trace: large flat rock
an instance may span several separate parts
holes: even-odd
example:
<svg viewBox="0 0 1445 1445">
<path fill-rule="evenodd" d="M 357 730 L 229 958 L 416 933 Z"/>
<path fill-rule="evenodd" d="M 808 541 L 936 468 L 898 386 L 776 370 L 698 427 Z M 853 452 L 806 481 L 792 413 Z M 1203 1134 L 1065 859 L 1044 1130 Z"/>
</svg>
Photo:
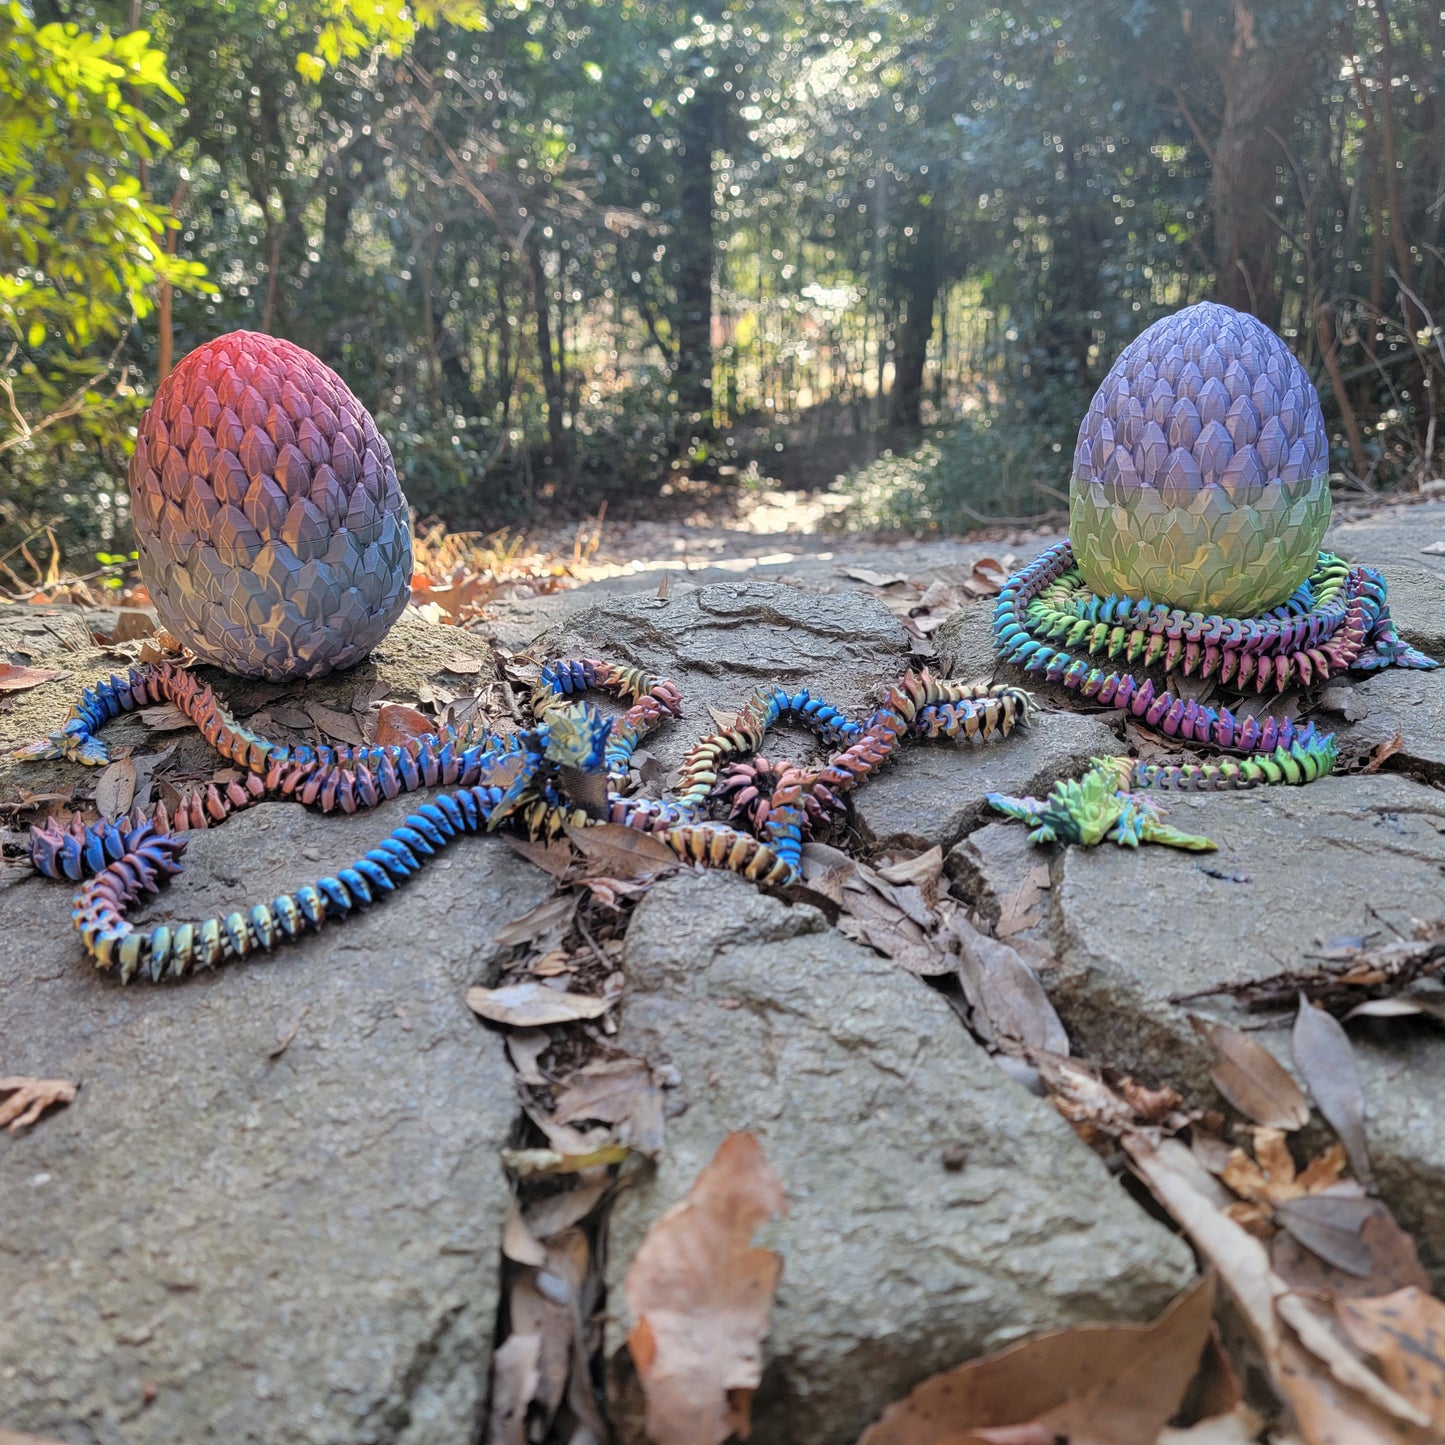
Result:
<svg viewBox="0 0 1445 1445">
<path fill-rule="evenodd" d="M 497 1302 L 499 1237 L 509 1195 L 497 1156 L 516 1117 L 513 1077 L 498 1040 L 464 1008 L 465 987 L 488 978 L 495 929 L 550 893 L 551 881 L 494 839 L 462 839 L 386 903 L 277 953 L 170 986 L 119 986 L 85 961 L 69 921 L 70 887 L 33 877 L 0 892 L 0 1074 L 71 1078 L 82 1085 L 76 1102 L 0 1148 L 0 1423 L 52 1437 L 111 1445 L 198 1445 L 202 1443 L 452 1445 L 470 1438 L 483 1409 Z M 351 861 L 408 811 L 402 798 L 363 817 L 321 817 L 294 804 L 265 804 L 191 840 L 186 871 L 144 916 L 198 916 L 264 898 Z M 278 1054 L 278 1034 L 295 1027 L 294 1039 Z"/>
<path fill-rule="evenodd" d="M 760 1392 L 753 1403 L 756 1439 L 834 1445 L 850 1442 L 881 1407 L 930 1373 L 1031 1331 L 1090 1319 L 1144 1318 L 1158 1309 L 1193 1273 L 1182 1243 L 1144 1214 L 1049 1106 L 1009 1080 L 969 1038 L 942 997 L 915 977 L 835 933 L 813 909 L 785 906 L 725 874 L 678 876 L 655 887 L 640 904 L 627 934 L 621 1040 L 634 1051 L 678 1069 L 687 1112 L 669 1122 L 666 1147 L 656 1172 L 621 1197 L 614 1212 L 609 1250 L 611 1393 L 623 1440 L 641 1445 L 636 1387 L 619 1346 L 626 1332 L 621 1281 L 647 1227 L 681 1197 L 731 1129 L 751 1129 L 784 1184 L 791 1213 L 762 1237 L 785 1257 Z M 960 1150 L 963 1166 L 951 1173 L 943 1157 Z"/>
<path fill-rule="evenodd" d="M 1164 796 L 1169 822 L 1217 841 L 1219 853 L 1197 856 L 1162 847 L 1038 850 L 1052 865 L 1049 930 L 1058 965 L 1042 977 L 1079 1050 L 1153 1082 L 1168 1082 L 1211 1101 L 1210 1051 L 1189 1025 L 1190 1010 L 1239 1024 L 1243 1015 L 1222 998 L 1175 1005 L 1172 996 L 1309 966 L 1324 943 L 1407 928 L 1411 917 L 1439 917 L 1445 903 L 1445 794 L 1401 776 L 1329 777 L 1302 788 L 1275 787 L 1249 793 Z M 1368 1104 L 1368 1133 L 1386 1196 L 1418 1241 L 1427 1267 L 1445 1278 L 1445 1118 L 1437 1104 L 1445 1094 L 1445 1033 L 1438 1025 L 1403 1022 L 1352 1026 Z M 973 835 L 957 870 L 966 888 L 992 876 L 1012 887 L 1017 876 L 1016 846 L 1000 824 Z M 1257 1035 L 1289 1062 L 1288 1031 L 1282 1028 Z"/>
</svg>

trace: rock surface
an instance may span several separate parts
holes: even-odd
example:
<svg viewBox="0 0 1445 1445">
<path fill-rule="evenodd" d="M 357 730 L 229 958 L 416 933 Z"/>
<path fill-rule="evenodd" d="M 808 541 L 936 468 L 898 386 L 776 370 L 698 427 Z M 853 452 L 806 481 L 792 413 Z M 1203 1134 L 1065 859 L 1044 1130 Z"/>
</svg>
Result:
<svg viewBox="0 0 1445 1445">
<path fill-rule="evenodd" d="M 686 1112 L 671 1121 L 658 1170 L 620 1198 L 613 1214 L 609 1260 L 613 1400 L 628 1444 L 641 1445 L 636 1396 L 624 1353 L 622 1277 L 648 1225 L 681 1197 L 731 1129 L 750 1128 L 783 1181 L 791 1212 L 760 1238 L 785 1256 L 761 1388 L 752 1407 L 757 1439 L 827 1445 L 850 1443 L 880 1407 L 935 1370 L 1041 1327 L 1098 1319 L 1147 1317 L 1176 1292 L 1193 1270 L 1183 1245 L 1142 1213 L 1050 1107 L 1011 1082 L 964 1033 L 943 997 L 895 965 L 840 937 L 813 909 L 785 906 L 725 874 L 666 879 L 643 899 L 627 932 L 621 1041 L 632 1050 L 679 1069 Z M 961 1150 L 963 1167 L 951 1172 L 942 1156 Z"/>
<path fill-rule="evenodd" d="M 498 1290 L 498 1244 L 509 1195 L 497 1156 L 516 1117 L 514 1081 L 500 1042 L 465 1009 L 465 987 L 488 979 L 491 935 L 551 892 L 551 881 L 494 839 L 463 839 L 386 904 L 263 960 L 169 987 L 119 987 L 86 964 L 69 923 L 70 888 L 35 877 L 0 891 L 0 1074 L 71 1078 L 82 1086 L 75 1102 L 18 1139 L 0 1139 L 0 1423 L 82 1445 L 320 1442 L 449 1445 L 471 1438 L 485 1400 Z M 366 818 L 322 817 L 292 804 L 265 804 L 191 840 L 185 872 L 149 911 L 196 915 L 278 892 L 348 861 L 408 811 L 402 798 Z"/>
<path fill-rule="evenodd" d="M 59 727 L 83 689 L 129 668 L 128 658 L 92 644 L 86 618 L 95 615 L 69 607 L 38 609 L 0 604 L 0 659 L 63 670 L 66 676 L 26 691 L 3 695 L 7 706 L 0 710 L 0 795 L 8 800 L 17 786 L 36 793 L 57 790 L 86 779 L 82 770 L 63 762 L 16 764 L 12 750 Z M 495 676 L 495 661 L 487 638 L 458 629 L 435 626 L 408 609 L 365 663 L 310 683 L 273 684 L 229 676 L 212 667 L 196 668 L 197 676 L 213 687 L 226 706 L 243 720 L 259 709 L 303 700 L 346 713 L 356 697 L 381 688 L 380 696 L 414 702 L 429 679 L 447 675 L 446 662 L 464 658 L 479 671 L 452 677 L 452 691 L 461 694 L 481 688 Z M 195 767 L 198 776 L 210 777 L 216 757 L 192 730 L 157 734 L 132 714 L 115 719 L 104 730 L 103 739 L 111 748 L 131 747 L 139 752 L 177 744 L 176 767 Z M 286 730 L 271 725 L 267 735 L 284 739 Z"/>
<path fill-rule="evenodd" d="M 1406 929 L 1412 916 L 1438 916 L 1445 904 L 1445 794 L 1400 776 L 1325 778 L 1307 787 L 1167 798 L 1168 821 L 1219 842 L 1218 854 L 1194 855 L 1158 847 L 1048 850 L 1053 875 L 1045 931 L 1058 962 L 1041 976 L 1079 1052 L 1217 1104 L 1209 1078 L 1211 1051 L 1189 1025 L 1190 1011 L 1238 1025 L 1248 1017 L 1219 996 L 1176 1005 L 1174 996 L 1311 965 L 1324 943 Z M 1423 1263 L 1445 1280 L 1445 1117 L 1431 1104 L 1445 1092 L 1445 1034 L 1438 1025 L 1402 1020 L 1352 1024 L 1367 1106 L 1367 1132 L 1385 1197 L 1418 1241 Z M 997 824 L 971 835 L 951 862 L 964 890 L 985 904 L 1019 883 L 1019 827 Z M 1287 1018 L 1279 1028 L 1256 1035 L 1290 1063 Z"/>
</svg>

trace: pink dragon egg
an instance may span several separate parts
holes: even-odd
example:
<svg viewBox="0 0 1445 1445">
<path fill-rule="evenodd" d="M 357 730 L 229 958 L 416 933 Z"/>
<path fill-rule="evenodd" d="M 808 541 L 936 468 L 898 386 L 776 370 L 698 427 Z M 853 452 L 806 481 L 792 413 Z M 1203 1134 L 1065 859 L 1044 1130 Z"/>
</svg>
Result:
<svg viewBox="0 0 1445 1445">
<path fill-rule="evenodd" d="M 163 625 L 198 656 L 234 674 L 276 681 L 318 676 L 362 661 L 396 621 L 411 594 L 412 548 L 407 506 L 388 446 L 368 412 L 337 374 L 304 349 L 269 335 L 237 330 L 191 351 L 160 386 L 141 423 L 128 478 L 141 572 Z"/>
</svg>

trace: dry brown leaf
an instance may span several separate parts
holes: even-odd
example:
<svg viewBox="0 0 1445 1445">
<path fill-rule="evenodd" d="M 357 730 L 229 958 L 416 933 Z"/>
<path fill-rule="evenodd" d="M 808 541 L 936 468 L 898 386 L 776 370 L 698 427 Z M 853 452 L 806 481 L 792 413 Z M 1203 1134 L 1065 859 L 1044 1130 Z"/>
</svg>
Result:
<svg viewBox="0 0 1445 1445">
<path fill-rule="evenodd" d="M 506 1257 L 518 1263 L 541 1268 L 546 1263 L 546 1249 L 533 1235 L 516 1200 L 512 1200 L 504 1224 L 502 1240 L 502 1251 Z"/>
<path fill-rule="evenodd" d="M 0 1445 L 64 1445 L 64 1443 L 49 1437 L 41 1437 L 30 1434 L 13 1431 L 0 1426 Z"/>
<path fill-rule="evenodd" d="M 105 639 L 110 644 L 146 639 L 155 635 L 159 628 L 158 616 L 153 608 L 119 608 L 116 614 L 116 623 Z"/>
<path fill-rule="evenodd" d="M 525 1445 L 527 1411 L 541 1383 L 540 1360 L 542 1341 L 540 1335 L 514 1333 L 493 1353 L 491 1403 L 486 1445 Z"/>
<path fill-rule="evenodd" d="M 862 567 L 843 566 L 839 570 L 842 575 L 874 587 L 885 588 L 906 584 L 909 579 L 902 573 L 886 574 Z"/>
<path fill-rule="evenodd" d="M 110 763 L 101 773 L 96 786 L 95 805 L 102 818 L 111 820 L 129 812 L 135 795 L 137 776 L 136 764 L 131 758 L 127 757 Z"/>
<path fill-rule="evenodd" d="M 1263 1425 L 1261 1417 L 1246 1404 L 1239 1403 L 1226 1413 L 1215 1415 L 1189 1427 L 1163 1429 L 1157 1438 L 1157 1445 L 1256 1445 Z"/>
<path fill-rule="evenodd" d="M 1047 864 L 1040 864 L 1033 868 L 1018 889 L 1005 896 L 1000 907 L 1000 916 L 993 930 L 996 938 L 1005 939 L 1035 926 L 1042 916 L 1036 911 L 1045 891 L 1051 887 L 1051 874 Z"/>
<path fill-rule="evenodd" d="M 1420 1263 L 1414 1241 L 1399 1225 L 1382 1201 L 1369 1199 L 1370 1211 L 1359 1228 L 1359 1237 L 1370 1256 L 1370 1273 L 1359 1277 L 1332 1265 L 1286 1230 L 1276 1234 L 1269 1243 L 1270 1259 L 1275 1272 L 1293 1289 L 1332 1294 L 1335 1298 L 1380 1296 L 1411 1285 L 1429 1290 L 1429 1279 Z"/>
<path fill-rule="evenodd" d="M 625 879 L 641 877 L 681 866 L 681 859 L 660 839 L 619 824 L 606 823 L 583 827 L 567 825 L 567 837 L 585 857 L 588 876 Z"/>
<path fill-rule="evenodd" d="M 442 665 L 442 670 L 458 676 L 478 676 L 484 669 L 484 660 L 456 650 L 446 658 Z"/>
<path fill-rule="evenodd" d="M 337 742 L 354 746 L 362 746 L 365 740 L 359 722 L 350 712 L 341 712 L 324 706 L 314 701 L 308 701 L 305 705 L 306 714 L 323 735 Z"/>
<path fill-rule="evenodd" d="M 1363 1093 L 1352 1046 L 1343 1025 L 1331 1015 L 1311 1004 L 1302 993 L 1291 1039 L 1295 1061 L 1322 1115 L 1341 1139 L 1357 1178 L 1369 1189 L 1374 1181 L 1365 1137 Z"/>
<path fill-rule="evenodd" d="M 47 682 L 64 678 L 70 675 L 66 672 L 50 669 L 39 668 L 4 662 L 0 662 L 0 692 L 9 692 L 27 690 Z"/>
<path fill-rule="evenodd" d="M 507 947 L 530 943 L 542 946 L 541 941 L 561 937 L 570 928 L 580 900 L 574 892 L 547 899 L 519 917 L 504 925 L 494 936 L 493 942 L 499 946 Z"/>
<path fill-rule="evenodd" d="M 1230 1104 L 1257 1124 L 1272 1129 L 1294 1130 L 1303 1127 L 1309 1120 L 1309 1105 L 1299 1087 L 1284 1068 L 1262 1044 L 1233 1028 L 1191 1017 L 1194 1030 L 1210 1042 L 1219 1054 L 1219 1061 L 1211 1072 L 1211 1079 Z"/>
<path fill-rule="evenodd" d="M 1337 1301 L 1336 1310 L 1341 1325 L 1355 1345 L 1376 1359 L 1388 1384 L 1419 1406 L 1427 1415 L 1439 1438 L 1445 1437 L 1445 1303 L 1418 1288 L 1408 1287 L 1383 1297 Z"/>
<path fill-rule="evenodd" d="M 943 849 L 939 846 L 935 846 L 911 858 L 876 869 L 877 876 L 893 884 L 922 886 L 937 882 L 943 871 Z"/>
<path fill-rule="evenodd" d="M 563 1124 L 590 1119 L 615 1124 L 627 1119 L 635 1110 L 644 1095 L 655 1090 L 651 1070 L 644 1060 L 635 1058 L 594 1061 L 572 1075 L 558 1095 L 553 1110 L 553 1119 Z"/>
<path fill-rule="evenodd" d="M 521 857 L 555 877 L 560 878 L 567 874 L 578 860 L 578 854 L 565 839 L 555 839 L 545 844 L 504 833 L 503 842 Z"/>
<path fill-rule="evenodd" d="M 152 707 L 140 709 L 138 714 L 147 728 L 157 732 L 172 731 L 192 728 L 195 724 L 174 704 L 167 703 Z"/>
<path fill-rule="evenodd" d="M 615 1002 L 615 998 L 564 992 L 536 982 L 524 982 L 493 989 L 474 987 L 467 991 L 466 1004 L 482 1018 L 516 1027 L 532 1028 L 598 1017 Z"/>
<path fill-rule="evenodd" d="M 378 746 L 388 746 L 427 736 L 434 732 L 436 726 L 428 716 L 417 709 L 401 703 L 384 703 L 380 708 L 378 714 L 375 741 Z"/>
<path fill-rule="evenodd" d="M 782 1261 L 775 1252 L 751 1245 L 753 1235 L 768 1219 L 787 1212 L 781 1184 L 751 1133 L 730 1133 L 694 1183 L 687 1197 L 652 1224 L 626 1274 L 624 1290 L 634 1324 L 628 1337 L 629 1350 L 646 1394 L 646 1428 L 653 1445 L 720 1445 L 732 1435 L 750 1436 L 750 1400 L 762 1377 L 762 1348 Z"/>
<path fill-rule="evenodd" d="M 36 1122 L 45 1110 L 55 1105 L 71 1103 L 76 1096 L 77 1086 L 70 1081 L 20 1076 L 0 1077 L 0 1095 L 7 1094 L 12 1096 L 0 1103 L 0 1127 L 7 1125 L 12 1136 L 18 1134 Z"/>
<path fill-rule="evenodd" d="M 1302 1300 L 1270 1268 L 1265 1246 L 1218 1208 L 1214 1192 L 1219 1187 L 1178 1140 L 1153 1141 L 1138 1133 L 1124 1136 L 1120 1142 L 1136 1172 L 1198 1250 L 1217 1269 L 1265 1361 L 1275 1390 L 1291 1407 L 1309 1445 L 1376 1445 L 1419 1438 L 1400 1431 L 1399 1423 L 1423 1424 L 1422 1412 L 1366 1368 L 1360 1358 L 1309 1314 Z"/>
<path fill-rule="evenodd" d="M 1013 1445 L 1049 1445 L 1062 1438 L 1074 1445 L 1154 1445 L 1161 1430 L 1178 1410 L 1209 1338 L 1214 1289 L 1213 1276 L 1204 1276 L 1151 1324 L 1089 1325 L 1039 1335 L 925 1381 L 863 1433 L 857 1445 L 986 1445 L 990 1440 Z"/>
<path fill-rule="evenodd" d="M 960 912 L 953 917 L 952 929 L 959 942 L 958 977 L 973 1015 L 974 1023 L 991 1043 L 1014 1053 L 1019 1045 L 1030 1051 L 1040 1050 L 1056 1055 L 1067 1055 L 1070 1047 L 1066 1030 L 1036 975 L 1011 946 L 977 931 Z"/>
<path fill-rule="evenodd" d="M 1400 752 L 1403 747 L 1403 735 L 1397 731 L 1392 738 L 1376 746 L 1372 751 L 1368 760 L 1359 771 L 1364 774 L 1376 773 L 1389 758 Z"/>
</svg>

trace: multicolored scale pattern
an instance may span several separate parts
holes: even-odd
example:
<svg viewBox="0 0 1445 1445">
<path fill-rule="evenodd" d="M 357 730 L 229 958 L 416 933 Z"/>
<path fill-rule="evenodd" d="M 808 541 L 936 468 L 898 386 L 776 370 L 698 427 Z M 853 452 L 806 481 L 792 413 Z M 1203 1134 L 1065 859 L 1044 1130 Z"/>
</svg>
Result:
<svg viewBox="0 0 1445 1445">
<path fill-rule="evenodd" d="M 889 759 L 906 737 L 985 741 L 1005 736 L 1029 717 L 1029 694 L 1009 685 L 969 686 L 909 672 L 868 719 L 856 722 L 808 692 L 762 686 L 747 700 L 734 727 L 701 740 L 687 755 L 676 800 L 631 796 L 631 763 L 638 746 L 658 725 L 681 714 L 681 695 L 672 681 L 584 658 L 544 668 L 531 694 L 534 724 L 510 735 L 448 729 L 400 744 L 354 748 L 296 747 L 277 744 L 242 726 L 192 673 L 171 665 L 135 668 L 86 691 L 59 730 L 17 755 L 102 765 L 108 753 L 95 734 L 109 719 L 152 703 L 173 702 L 221 755 L 244 771 L 244 781 L 193 791 L 173 811 L 164 807 L 87 825 L 79 815 L 32 829 L 31 858 L 39 873 L 80 882 L 72 916 L 85 948 L 101 968 L 117 967 L 121 980 L 173 978 L 272 948 L 381 899 L 457 835 L 509 826 L 531 837 L 553 837 L 569 827 L 608 821 L 655 834 L 684 861 L 729 869 L 764 885 L 788 884 L 798 877 L 803 842 L 842 813 L 844 795 Z M 326 811 L 356 812 L 403 793 L 434 786 L 446 787 L 349 867 L 264 903 L 213 918 L 136 930 L 124 917 L 129 906 L 180 870 L 184 829 L 211 827 L 256 801 L 290 798 Z M 833 752 L 821 769 L 748 763 L 769 729 L 784 719 L 803 723 Z M 631 704 L 620 719 L 609 719 L 579 698 L 596 689 Z M 568 792 L 594 778 L 603 783 L 595 804 Z M 714 802 L 730 809 L 743 828 L 707 816 Z"/>
<path fill-rule="evenodd" d="M 1106 838 L 1130 847 L 1147 840 L 1196 849 L 1214 845 L 1164 826 L 1155 807 L 1138 790 L 1189 791 L 1242 789 L 1271 784 L 1303 784 L 1333 770 L 1339 753 L 1334 737 L 1286 718 L 1245 716 L 1180 696 L 1131 671 L 1099 665 L 1119 660 L 1187 678 L 1213 679 L 1238 691 L 1275 692 L 1322 682 L 1349 670 L 1368 671 L 1390 666 L 1429 669 L 1437 664 L 1399 638 L 1390 616 L 1385 580 L 1379 572 L 1319 552 L 1313 572 L 1284 603 L 1253 619 L 1229 618 L 1111 594 L 1101 598 L 1088 588 L 1068 542 L 1055 545 L 1009 579 L 996 602 L 992 631 L 1000 659 L 1097 703 L 1114 706 L 1170 737 L 1245 755 L 1211 762 L 1162 765 L 1130 759 L 1098 759 L 1084 778 L 1058 783 L 1045 800 L 989 795 L 995 809 L 1030 824 L 1034 841 L 1096 843 Z"/>
<path fill-rule="evenodd" d="M 1070 489 L 1070 536 L 1082 574 L 1095 593 L 1150 596 L 1176 607 L 1244 616 L 1271 609 L 1289 597 L 1309 575 L 1331 514 L 1327 441 L 1319 401 L 1307 374 L 1279 337 L 1255 317 L 1206 301 L 1159 320 L 1125 348 L 1100 386 L 1079 431 Z"/>
<path fill-rule="evenodd" d="M 276 681 L 317 676 L 362 661 L 397 619 L 408 601 L 412 559 L 409 515 L 388 447 L 369 413 L 336 373 L 312 354 L 280 338 L 238 330 L 191 351 L 160 386 L 141 422 L 128 476 L 140 569 L 162 623 L 198 656 L 234 674 Z"/>
</svg>

